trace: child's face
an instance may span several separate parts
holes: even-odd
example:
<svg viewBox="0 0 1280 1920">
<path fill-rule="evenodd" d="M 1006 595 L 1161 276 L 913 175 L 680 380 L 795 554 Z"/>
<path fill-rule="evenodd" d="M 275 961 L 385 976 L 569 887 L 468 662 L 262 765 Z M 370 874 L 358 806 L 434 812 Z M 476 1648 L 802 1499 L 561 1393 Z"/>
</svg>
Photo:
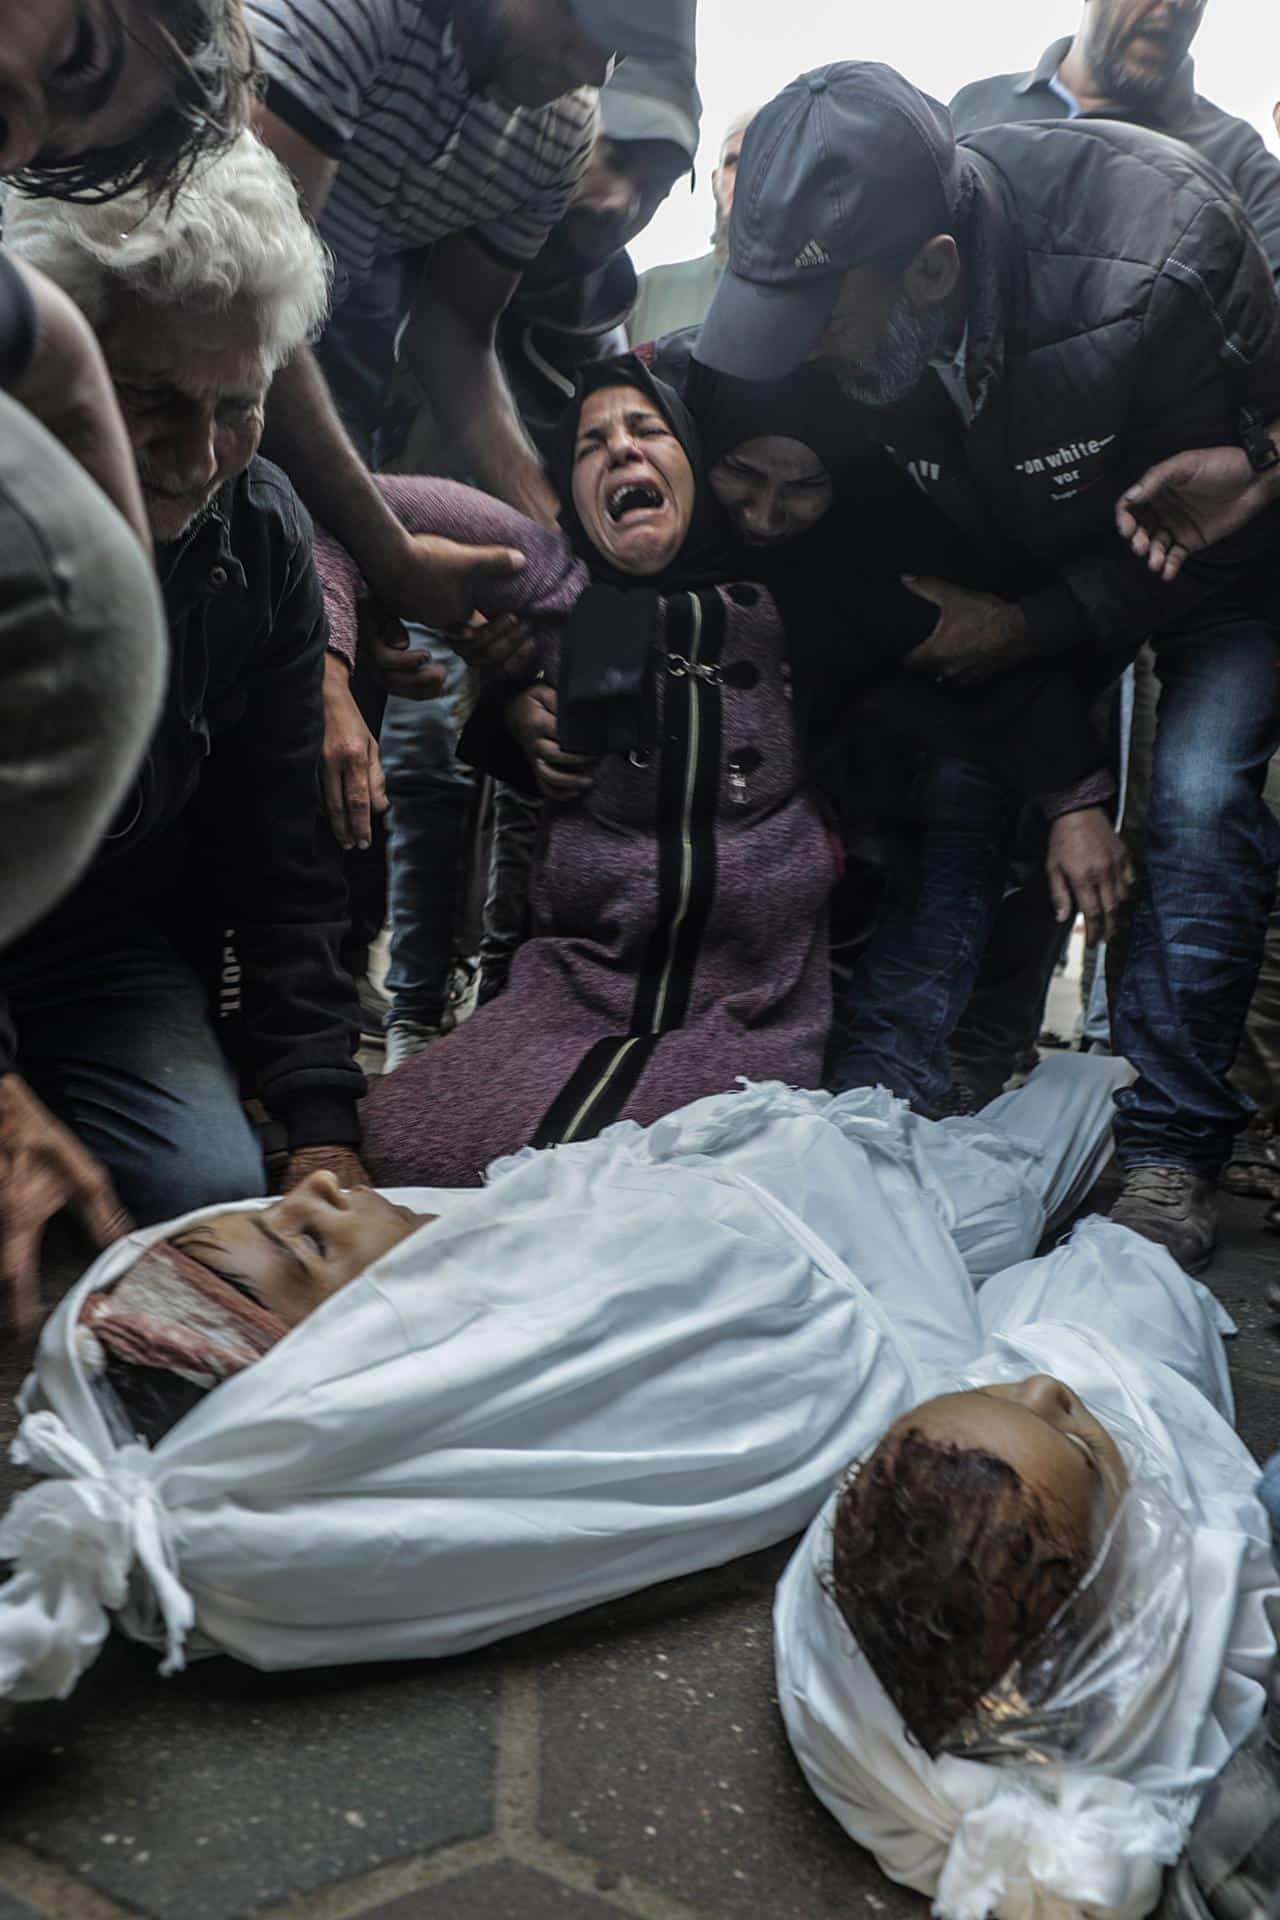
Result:
<svg viewBox="0 0 1280 1920">
<path fill-rule="evenodd" d="M 1040 1375 L 1012 1385 L 995 1385 L 940 1397 L 905 1415 L 882 1444 L 910 1428 L 937 1445 L 985 1451 L 1007 1461 L 1031 1492 L 1039 1495 L 1051 1516 L 1069 1530 L 1073 1541 L 1090 1550 L 1100 1545 L 1128 1487 L 1128 1474 L 1115 1441 L 1070 1389 L 1051 1376 Z"/>
<path fill-rule="evenodd" d="M 233 1284 L 292 1327 L 434 1216 L 415 1214 L 368 1189 L 342 1190 L 332 1173 L 317 1172 L 268 1208 L 220 1215 L 194 1225 L 173 1237 L 173 1245 Z"/>
</svg>

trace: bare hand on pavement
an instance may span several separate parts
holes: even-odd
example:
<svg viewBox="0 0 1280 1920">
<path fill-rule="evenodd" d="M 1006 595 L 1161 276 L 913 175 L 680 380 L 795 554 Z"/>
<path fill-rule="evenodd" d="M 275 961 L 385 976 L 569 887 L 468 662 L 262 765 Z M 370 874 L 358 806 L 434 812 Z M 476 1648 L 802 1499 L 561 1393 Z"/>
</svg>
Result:
<svg viewBox="0 0 1280 1920">
<path fill-rule="evenodd" d="M 0 1076 L 0 1318 L 22 1333 L 33 1329 L 39 1318 L 39 1263 L 44 1230 L 50 1219 L 65 1207 L 75 1212 L 95 1246 L 103 1249 L 133 1229 L 133 1223 L 121 1205 L 107 1171 L 46 1107 L 16 1073 Z"/>
</svg>

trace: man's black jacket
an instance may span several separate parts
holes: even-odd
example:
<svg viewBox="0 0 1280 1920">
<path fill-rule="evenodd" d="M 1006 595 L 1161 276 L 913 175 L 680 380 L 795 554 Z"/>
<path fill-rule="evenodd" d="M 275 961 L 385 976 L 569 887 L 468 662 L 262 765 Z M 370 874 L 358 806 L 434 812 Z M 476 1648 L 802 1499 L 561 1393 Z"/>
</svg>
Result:
<svg viewBox="0 0 1280 1920">
<path fill-rule="evenodd" d="M 6 974 L 73 938 L 88 950 L 96 926 L 141 918 L 191 935 L 193 911 L 210 942 L 232 928 L 243 975 L 242 1041 L 265 1104 L 285 1125 L 291 1146 L 353 1143 L 358 1137 L 354 1107 L 365 1085 L 352 1057 L 359 1023 L 353 989 L 336 956 L 345 920 L 345 891 L 336 849 L 321 835 L 317 771 L 323 736 L 322 670 L 328 625 L 312 560 L 310 523 L 290 484 L 274 466 L 257 459 L 219 495 L 215 510 L 159 559 L 170 634 L 170 681 L 160 724 L 133 789 L 86 876 L 51 916 L 0 959 L 0 1073 L 21 1064 L 20 1008 L 16 1035 L 4 1001 Z"/>
<path fill-rule="evenodd" d="M 1131 109 L 1116 116 L 1181 140 L 1214 166 L 1237 194 L 1262 244 L 1275 276 L 1280 280 L 1280 161 L 1269 152 L 1255 127 L 1222 110 L 1196 92 L 1193 61 L 1189 57 L 1180 64 L 1164 93 L 1141 110 Z M 994 126 L 1020 122 L 1061 120 L 1070 117 L 1069 103 L 1051 85 L 1072 47 L 1069 37 L 1050 45 L 1034 72 L 1001 75 L 971 83 L 957 94 L 950 109 L 958 137 Z"/>
<path fill-rule="evenodd" d="M 975 194 L 960 236 L 971 292 L 962 367 L 974 417 L 967 421 L 932 369 L 908 398 L 893 408 L 863 411 L 869 428 L 953 524 L 967 533 L 997 579 L 1032 556 L 1049 583 L 1023 595 L 1030 639 L 1046 655 L 1089 647 L 1108 665 L 1210 598 L 1255 594 L 1272 566 L 1277 524 L 1273 514 L 1189 563 L 1174 587 L 1159 583 L 1120 541 L 1113 522 L 1117 497 L 1154 462 L 1188 448 L 1239 443 L 1241 407 L 1254 404 L 1268 421 L 1280 416 L 1280 308 L 1267 261 L 1238 203 L 1217 174 L 1181 143 L 1120 123 L 1083 119 L 992 128 L 962 141 Z"/>
</svg>

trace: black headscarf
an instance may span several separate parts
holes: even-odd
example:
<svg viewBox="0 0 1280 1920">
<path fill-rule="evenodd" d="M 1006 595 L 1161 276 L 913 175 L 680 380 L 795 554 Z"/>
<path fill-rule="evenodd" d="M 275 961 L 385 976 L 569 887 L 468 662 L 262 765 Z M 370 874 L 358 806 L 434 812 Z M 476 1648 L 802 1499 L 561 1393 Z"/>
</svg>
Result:
<svg viewBox="0 0 1280 1920">
<path fill-rule="evenodd" d="M 729 582 L 734 578 L 735 554 L 729 523 L 707 487 L 700 434 L 690 410 L 675 389 L 656 377 L 631 353 L 608 360 L 591 363 L 579 370 L 576 392 L 560 421 L 549 462 L 551 476 L 562 501 L 560 524 L 578 555 L 587 565 L 594 581 L 627 591 L 676 592 Z M 643 577 L 618 571 L 593 545 L 574 505 L 572 493 L 576 445 L 583 406 L 590 394 L 616 386 L 630 386 L 643 395 L 665 418 L 690 463 L 694 481 L 694 504 L 689 530 L 681 549 L 661 572 Z"/>
<path fill-rule="evenodd" d="M 657 380 L 630 354 L 608 361 L 592 363 L 580 370 L 576 395 L 560 422 L 549 465 L 562 501 L 560 523 L 573 548 L 590 570 L 593 584 L 582 594 L 566 627 L 561 650 L 559 729 L 561 743 L 570 751 L 594 754 L 651 746 L 656 730 L 653 670 L 661 619 L 661 596 L 722 584 L 738 576 L 728 524 L 706 484 L 698 435 L 691 415 L 676 391 Z M 645 577 L 624 573 L 612 565 L 592 543 L 571 497 L 582 406 L 591 393 L 621 385 L 633 387 L 663 415 L 690 462 L 694 483 L 694 505 L 688 534 L 678 553 L 660 572 Z"/>
</svg>

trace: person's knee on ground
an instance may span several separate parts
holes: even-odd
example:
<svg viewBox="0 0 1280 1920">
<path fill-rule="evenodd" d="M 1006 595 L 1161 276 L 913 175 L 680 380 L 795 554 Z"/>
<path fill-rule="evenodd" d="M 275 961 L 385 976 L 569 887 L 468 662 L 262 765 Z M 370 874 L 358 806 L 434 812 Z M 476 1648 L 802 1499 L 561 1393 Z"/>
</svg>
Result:
<svg viewBox="0 0 1280 1920">
<path fill-rule="evenodd" d="M 206 1115 L 206 1125 L 176 1134 L 171 1141 L 146 1143 L 123 1159 L 107 1150 L 102 1156 L 125 1208 L 139 1226 L 147 1226 L 209 1206 L 264 1197 L 268 1190 L 266 1164 L 255 1132 L 245 1114 L 237 1110 Z"/>
</svg>

